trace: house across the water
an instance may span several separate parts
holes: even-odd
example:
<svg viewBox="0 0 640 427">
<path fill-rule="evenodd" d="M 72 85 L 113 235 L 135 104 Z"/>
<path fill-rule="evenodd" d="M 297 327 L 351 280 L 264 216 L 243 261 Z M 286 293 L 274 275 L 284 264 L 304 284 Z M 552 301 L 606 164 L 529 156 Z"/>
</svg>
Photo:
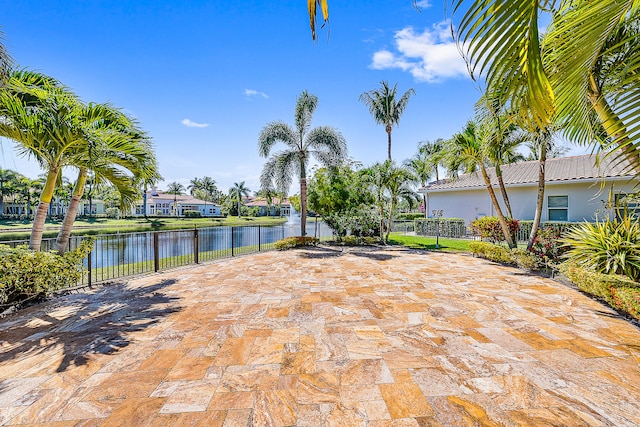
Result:
<svg viewBox="0 0 640 427">
<path fill-rule="evenodd" d="M 199 212 L 201 217 L 215 217 L 221 215 L 220 206 L 203 200 L 197 199 L 190 195 L 175 194 L 170 194 L 154 188 L 146 192 L 146 216 L 185 216 L 188 211 L 194 211 Z M 132 208 L 132 216 L 144 216 L 144 205 L 143 200 L 140 200 L 135 207 Z"/>
<path fill-rule="evenodd" d="M 624 196 L 637 193 L 639 181 L 629 169 L 629 163 L 612 158 L 601 158 L 598 165 L 595 154 L 547 159 L 545 170 L 545 190 L 542 221 L 593 221 L 598 216 L 611 215 L 609 200 L 612 194 L 614 202 Z M 462 218 L 469 222 L 479 217 L 496 215 L 495 211 L 481 172 L 477 171 L 454 179 L 446 179 L 433 182 L 418 191 L 427 196 L 427 212 L 430 217 L 441 210 L 444 218 Z M 533 220 L 535 211 L 537 196 L 539 168 L 539 161 L 529 161 L 501 166 L 504 181 L 515 220 Z M 489 168 L 488 173 L 504 214 L 506 212 L 494 168 Z"/>
</svg>

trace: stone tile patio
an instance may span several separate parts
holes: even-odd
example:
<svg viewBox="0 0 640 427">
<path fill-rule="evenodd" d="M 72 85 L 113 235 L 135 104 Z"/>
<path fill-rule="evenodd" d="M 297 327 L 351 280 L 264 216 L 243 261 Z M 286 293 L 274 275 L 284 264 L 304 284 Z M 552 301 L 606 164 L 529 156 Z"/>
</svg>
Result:
<svg viewBox="0 0 640 427">
<path fill-rule="evenodd" d="M 125 285 L 104 286 L 91 292 L 69 295 L 0 320 L 0 425 L 95 426 L 474 426 L 640 426 L 640 331 L 610 310 L 567 286 L 468 256 L 395 250 L 316 248 L 249 256 L 133 279 Z"/>
</svg>

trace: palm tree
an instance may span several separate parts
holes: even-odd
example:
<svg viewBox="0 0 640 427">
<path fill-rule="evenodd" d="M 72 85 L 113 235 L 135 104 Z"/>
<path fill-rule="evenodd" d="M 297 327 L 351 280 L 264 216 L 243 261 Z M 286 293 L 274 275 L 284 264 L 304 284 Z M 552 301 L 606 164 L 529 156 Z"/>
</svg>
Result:
<svg viewBox="0 0 640 427">
<path fill-rule="evenodd" d="M 196 177 L 191 180 L 189 186 L 188 184 L 187 188 L 192 196 L 195 195 L 195 192 L 201 189 L 202 185 L 200 179 Z"/>
<path fill-rule="evenodd" d="M 585 1 L 561 0 L 553 2 L 541 2 L 537 0 L 451 0 L 454 14 L 462 18 L 453 24 L 457 27 L 456 39 L 467 61 L 473 76 L 477 72 L 485 75 L 489 90 L 498 90 L 502 105 L 510 105 L 516 111 L 526 111 L 531 117 L 529 129 L 545 129 L 554 122 L 560 124 L 571 140 L 590 145 L 604 130 L 609 138 L 605 143 L 605 149 L 621 148 L 610 155 L 627 159 L 636 172 L 640 174 L 640 135 L 637 131 L 640 119 L 640 79 L 637 71 L 640 64 L 638 20 L 639 13 L 637 0 L 615 0 Z M 543 7 L 553 19 L 541 42 L 538 29 L 540 14 Z M 593 112 L 598 116 L 593 120 Z"/>
<path fill-rule="evenodd" d="M 415 95 L 415 90 L 411 88 L 404 93 L 397 102 L 396 100 L 397 92 L 397 83 L 391 88 L 387 81 L 381 81 L 381 88 L 362 93 L 359 98 L 368 108 L 376 123 L 384 125 L 388 136 L 388 160 L 392 161 L 391 152 L 391 134 L 394 125 L 398 126 L 400 118 L 404 111 L 412 94 Z"/>
<path fill-rule="evenodd" d="M 246 197 L 250 194 L 250 190 L 245 186 L 245 181 L 238 183 L 234 183 L 232 188 L 230 188 L 229 193 L 230 197 L 237 200 L 238 214 L 238 218 L 242 217 L 241 216 L 241 211 L 242 197 Z"/>
<path fill-rule="evenodd" d="M 422 150 L 420 147 L 417 153 L 411 158 L 405 161 L 404 165 L 407 170 L 411 172 L 413 181 L 422 187 L 426 186 L 433 173 L 433 167 L 427 150 Z M 427 217 L 427 205 L 426 194 L 422 194 L 425 217 Z"/>
<path fill-rule="evenodd" d="M 72 163 L 71 153 L 85 143 L 77 120 L 80 109 L 80 102 L 71 92 L 57 81 L 43 74 L 24 70 L 11 72 L 4 90 L 0 91 L 0 135 L 18 142 L 18 154 L 25 156 L 33 156 L 47 172 L 47 180 L 41 193 L 38 208 L 34 217 L 29 246 L 34 250 L 39 251 L 48 209 L 59 174 L 63 167 Z"/>
<path fill-rule="evenodd" d="M 304 90 L 296 100 L 295 117 L 295 129 L 281 121 L 272 122 L 266 125 L 261 131 L 258 142 L 258 152 L 263 157 L 267 158 L 276 143 L 281 142 L 286 146 L 286 150 L 276 153 L 266 162 L 261 175 L 261 186 L 265 188 L 275 182 L 275 188 L 281 191 L 289 188 L 294 174 L 298 175 L 300 183 L 301 223 L 301 235 L 306 236 L 307 196 L 307 183 L 306 179 L 308 163 L 312 157 L 325 166 L 336 165 L 346 157 L 347 151 L 346 142 L 341 133 L 331 127 L 323 126 L 310 129 L 312 117 L 318 102 L 318 98 Z"/>
<path fill-rule="evenodd" d="M 109 182 L 120 193 L 120 208 L 124 209 L 131 206 L 138 196 L 137 180 L 158 177 L 155 157 L 149 139 L 138 127 L 134 120 L 108 104 L 92 104 L 84 107 L 79 116 L 86 144 L 82 144 L 74 154 L 73 163 L 78 169 L 78 176 L 71 194 L 71 199 L 56 241 L 56 249 L 61 255 L 66 249 L 90 170 L 96 180 Z"/>
<path fill-rule="evenodd" d="M 432 142 L 428 141 L 419 142 L 419 150 L 421 157 L 423 157 L 428 164 L 430 169 L 435 176 L 435 180 L 439 182 L 439 167 L 443 162 L 445 154 L 444 149 L 444 140 L 440 138 Z"/>
<path fill-rule="evenodd" d="M 6 49 L 4 45 L 4 33 L 0 30 L 0 88 L 9 75 L 11 66 L 13 61 L 11 57 Z"/>
<path fill-rule="evenodd" d="M 12 187 L 11 183 L 17 179 L 17 174 L 13 171 L 8 169 L 4 169 L 0 168 L 0 216 L 3 216 L 5 213 L 4 201 L 4 197 L 10 194 L 12 190 L 11 187 Z"/>
<path fill-rule="evenodd" d="M 449 142 L 449 144 L 455 147 L 463 161 L 469 164 L 474 164 L 479 167 L 496 213 L 502 230 L 508 245 L 511 248 L 515 248 L 516 244 L 508 225 L 497 198 L 487 171 L 486 166 L 488 159 L 486 145 L 482 141 L 475 122 L 469 120 L 462 132 L 455 134 Z"/>
<path fill-rule="evenodd" d="M 176 216 L 178 215 L 177 206 L 177 195 L 181 195 L 185 189 L 184 185 L 178 182 L 175 181 L 168 184 L 168 187 L 166 192 L 169 194 L 173 194 L 174 196 L 174 202 L 173 206 L 174 210 L 174 215 Z"/>
<path fill-rule="evenodd" d="M 409 185 L 412 179 L 412 175 L 410 171 L 404 168 L 395 166 L 394 164 L 391 164 L 388 176 L 386 178 L 385 187 L 390 201 L 387 225 L 387 230 L 385 238 L 385 242 L 388 242 L 392 227 L 394 211 L 395 211 L 398 200 L 401 197 L 407 200 L 415 199 L 415 194 Z"/>
<path fill-rule="evenodd" d="M 516 148 L 524 142 L 523 136 L 519 129 L 509 118 L 512 114 L 505 110 L 504 106 L 500 105 L 498 97 L 489 93 L 485 93 L 476 104 L 476 116 L 479 123 L 479 130 L 488 159 L 494 167 L 501 194 L 509 217 L 513 218 L 512 209 L 505 185 L 501 165 L 510 164 L 524 160 L 524 156 L 516 152 Z"/>
</svg>

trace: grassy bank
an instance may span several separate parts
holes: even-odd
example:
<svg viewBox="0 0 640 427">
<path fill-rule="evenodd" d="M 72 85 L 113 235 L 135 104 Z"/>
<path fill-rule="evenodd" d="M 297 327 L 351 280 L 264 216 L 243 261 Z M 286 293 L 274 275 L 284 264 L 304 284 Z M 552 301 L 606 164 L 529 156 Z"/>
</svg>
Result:
<svg viewBox="0 0 640 427">
<path fill-rule="evenodd" d="M 219 226 L 249 226 L 258 225 L 271 226 L 286 223 L 286 218 L 272 217 L 245 217 L 239 218 L 235 217 L 219 218 L 182 218 L 168 217 L 166 218 L 129 218 L 121 219 L 95 218 L 77 219 L 74 224 L 73 235 L 84 235 L 107 234 L 119 232 L 137 232 L 167 230 L 201 228 Z M 0 220 L 0 240 L 4 241 L 11 240 L 20 240 L 29 238 L 32 222 L 25 220 Z M 56 236 L 62 221 L 58 220 L 46 220 L 44 238 Z"/>
</svg>

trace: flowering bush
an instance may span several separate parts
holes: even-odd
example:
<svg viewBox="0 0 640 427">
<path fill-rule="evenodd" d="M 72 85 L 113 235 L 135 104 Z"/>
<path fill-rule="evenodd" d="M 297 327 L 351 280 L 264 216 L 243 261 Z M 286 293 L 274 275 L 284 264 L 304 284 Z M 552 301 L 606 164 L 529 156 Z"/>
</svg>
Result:
<svg viewBox="0 0 640 427">
<path fill-rule="evenodd" d="M 562 256 L 569 249 L 561 243 L 562 233 L 560 229 L 553 227 L 548 227 L 539 229 L 530 250 L 539 260 L 542 265 L 558 264 Z"/>
<path fill-rule="evenodd" d="M 471 227 L 474 234 L 478 235 L 482 238 L 494 243 L 500 242 L 505 240 L 505 237 L 497 217 L 492 216 L 490 217 L 484 217 L 478 218 L 471 222 Z M 512 235 L 515 235 L 519 227 L 519 221 L 514 219 L 506 218 L 507 224 Z"/>
</svg>

